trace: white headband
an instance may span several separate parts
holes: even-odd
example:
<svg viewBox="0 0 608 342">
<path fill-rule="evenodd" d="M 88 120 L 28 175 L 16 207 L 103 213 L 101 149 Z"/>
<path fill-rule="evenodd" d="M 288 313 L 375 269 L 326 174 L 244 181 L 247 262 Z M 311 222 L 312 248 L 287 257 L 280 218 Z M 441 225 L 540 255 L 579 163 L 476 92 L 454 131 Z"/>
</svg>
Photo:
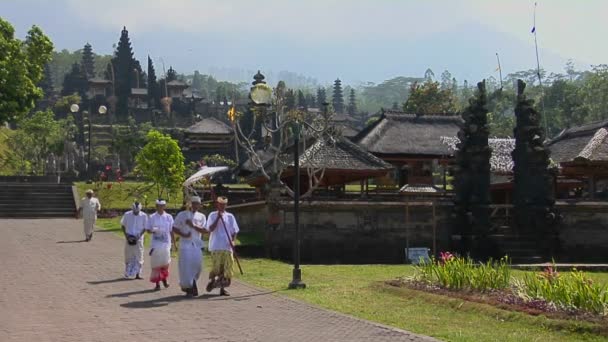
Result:
<svg viewBox="0 0 608 342">
<path fill-rule="evenodd" d="M 193 196 L 190 198 L 190 202 L 195 203 L 201 203 L 201 198 L 198 196 Z"/>
<path fill-rule="evenodd" d="M 156 205 L 166 205 L 166 201 L 161 199 L 157 199 L 159 200 L 156 200 Z"/>
</svg>

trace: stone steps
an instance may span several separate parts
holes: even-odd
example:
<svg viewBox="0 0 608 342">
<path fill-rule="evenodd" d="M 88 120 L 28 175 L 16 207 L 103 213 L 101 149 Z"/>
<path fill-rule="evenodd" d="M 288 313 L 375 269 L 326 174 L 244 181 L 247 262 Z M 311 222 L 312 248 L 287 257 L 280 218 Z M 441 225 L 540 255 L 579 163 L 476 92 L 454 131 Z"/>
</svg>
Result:
<svg viewBox="0 0 608 342">
<path fill-rule="evenodd" d="M 72 191 L 72 186 L 68 184 L 26 183 L 0 183 L 0 217 L 23 218 L 68 217 L 75 217 L 76 213 L 76 206 Z"/>
</svg>

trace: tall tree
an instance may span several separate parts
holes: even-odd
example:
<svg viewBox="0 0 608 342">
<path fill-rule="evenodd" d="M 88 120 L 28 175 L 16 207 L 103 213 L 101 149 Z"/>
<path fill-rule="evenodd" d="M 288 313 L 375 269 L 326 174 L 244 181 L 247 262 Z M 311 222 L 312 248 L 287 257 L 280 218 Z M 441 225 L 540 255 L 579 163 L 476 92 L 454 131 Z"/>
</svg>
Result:
<svg viewBox="0 0 608 342">
<path fill-rule="evenodd" d="M 167 82 L 171 82 L 172 81 L 177 80 L 177 73 L 170 65 L 170 67 L 167 72 L 166 78 Z"/>
<path fill-rule="evenodd" d="M 82 97 L 86 95 L 88 85 L 85 73 L 82 69 L 80 64 L 74 63 L 70 72 L 65 75 L 62 90 L 61 95 L 64 96 L 70 95 L 76 93 Z"/>
<path fill-rule="evenodd" d="M 297 99 L 298 107 L 302 109 L 308 109 L 308 105 L 306 99 L 306 98 L 302 90 L 298 90 L 297 95 Z"/>
<path fill-rule="evenodd" d="M 306 95 L 306 102 L 309 108 L 317 108 L 317 104 L 316 99 L 314 95 L 310 93 L 309 93 L 307 94 Z"/>
<path fill-rule="evenodd" d="M 192 80 L 192 88 L 196 90 L 200 91 L 203 89 L 203 85 L 204 79 L 203 77 L 198 70 L 195 70 Z"/>
<path fill-rule="evenodd" d="M 135 81 L 135 76 L 134 71 L 137 65 L 133 56 L 131 44 L 126 27 L 123 27 L 119 41 L 112 63 L 114 74 L 114 83 L 115 94 L 117 97 L 117 104 L 116 113 L 118 117 L 126 118 L 128 113 L 128 100 L 131 93 L 131 89 Z"/>
<path fill-rule="evenodd" d="M 22 41 L 14 37 L 14 29 L 11 24 L 0 17 L 0 124 L 8 121 L 13 123 L 35 106 L 35 101 L 43 97 L 43 92 L 37 85 L 43 77 L 44 64 L 49 63 L 53 46 L 50 40 L 37 26 L 33 26 L 28 32 L 26 39 Z"/>
<path fill-rule="evenodd" d="M 152 108 L 160 108 L 160 97 L 159 86 L 156 77 L 156 75 L 152 59 L 148 56 L 147 78 L 149 106 Z"/>
<path fill-rule="evenodd" d="M 354 116 L 357 112 L 357 106 L 356 101 L 355 90 L 351 88 L 349 96 L 349 102 L 347 107 L 347 111 L 349 115 Z"/>
<path fill-rule="evenodd" d="M 452 74 L 447 70 L 445 70 L 441 75 L 441 89 L 443 90 L 452 89 Z"/>
<path fill-rule="evenodd" d="M 44 75 L 42 79 L 39 83 L 38 86 L 42 89 L 45 99 L 49 97 L 53 94 L 54 90 L 53 83 L 53 79 L 51 70 L 50 65 L 49 63 L 46 63 L 44 67 Z"/>
<path fill-rule="evenodd" d="M 323 103 L 325 103 L 327 100 L 326 96 L 326 92 L 324 88 L 321 87 L 317 89 L 317 98 L 316 96 L 318 106 L 319 108 L 322 107 Z"/>
<path fill-rule="evenodd" d="M 334 83 L 333 89 L 332 100 L 332 104 L 333 108 L 336 113 L 344 113 L 344 105 L 343 92 L 342 88 L 341 81 L 340 79 L 336 79 Z"/>
<path fill-rule="evenodd" d="M 91 45 L 87 42 L 83 50 L 82 54 L 81 67 L 87 79 L 95 78 L 95 60 Z"/>
<path fill-rule="evenodd" d="M 287 110 L 292 110 L 296 108 L 296 106 L 297 100 L 296 95 L 293 89 L 288 89 L 285 93 L 285 98 L 284 100 L 285 106 Z"/>
<path fill-rule="evenodd" d="M 435 78 L 435 75 L 433 71 L 429 68 L 425 71 L 424 76 L 424 78 L 426 82 L 433 82 Z"/>
</svg>

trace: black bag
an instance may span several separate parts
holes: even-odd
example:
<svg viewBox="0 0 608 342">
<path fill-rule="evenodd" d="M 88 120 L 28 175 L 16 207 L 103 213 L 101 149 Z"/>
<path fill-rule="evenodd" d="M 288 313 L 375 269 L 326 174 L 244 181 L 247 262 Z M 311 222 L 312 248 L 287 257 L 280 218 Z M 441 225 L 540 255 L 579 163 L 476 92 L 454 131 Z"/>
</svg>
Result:
<svg viewBox="0 0 608 342">
<path fill-rule="evenodd" d="M 129 245 L 136 245 L 138 240 L 139 239 L 135 236 L 131 235 L 127 235 L 127 241 Z"/>
</svg>

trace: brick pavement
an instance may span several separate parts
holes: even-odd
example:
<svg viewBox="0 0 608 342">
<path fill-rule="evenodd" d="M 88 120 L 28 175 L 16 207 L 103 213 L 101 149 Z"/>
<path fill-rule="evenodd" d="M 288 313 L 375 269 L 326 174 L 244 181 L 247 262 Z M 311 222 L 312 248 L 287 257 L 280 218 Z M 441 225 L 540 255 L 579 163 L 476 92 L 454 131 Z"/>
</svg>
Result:
<svg viewBox="0 0 608 342">
<path fill-rule="evenodd" d="M 82 221 L 66 219 L 14 220 L 0 220 L 0 263 L 2 274 L 0 301 L 0 341 L 46 342 L 101 341 L 145 341 L 156 340 L 165 342 L 212 341 L 433 341 L 433 339 L 328 311 L 235 282 L 231 288 L 232 297 L 222 297 L 205 295 L 195 299 L 185 299 L 177 285 L 176 263 L 171 270 L 171 287 L 158 292 L 151 291 L 152 284 L 145 280 L 122 280 L 123 260 L 123 241 L 110 232 L 96 232 L 92 243 L 82 242 Z M 146 259 L 144 277 L 149 273 L 149 263 Z"/>
</svg>

